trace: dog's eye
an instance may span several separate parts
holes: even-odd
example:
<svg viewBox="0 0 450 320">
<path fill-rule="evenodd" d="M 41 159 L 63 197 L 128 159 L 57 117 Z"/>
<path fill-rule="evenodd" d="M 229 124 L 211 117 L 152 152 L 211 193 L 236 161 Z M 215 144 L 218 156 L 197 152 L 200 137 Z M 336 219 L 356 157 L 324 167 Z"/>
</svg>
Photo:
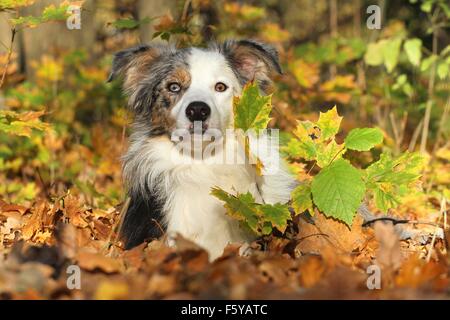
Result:
<svg viewBox="0 0 450 320">
<path fill-rule="evenodd" d="M 175 82 L 168 84 L 168 89 L 170 92 L 174 92 L 175 93 L 180 91 L 181 90 L 181 86 L 177 83 Z"/>
<path fill-rule="evenodd" d="M 228 88 L 224 83 L 220 82 L 218 82 L 217 84 L 216 82 L 215 89 L 218 92 L 223 92 Z"/>
</svg>

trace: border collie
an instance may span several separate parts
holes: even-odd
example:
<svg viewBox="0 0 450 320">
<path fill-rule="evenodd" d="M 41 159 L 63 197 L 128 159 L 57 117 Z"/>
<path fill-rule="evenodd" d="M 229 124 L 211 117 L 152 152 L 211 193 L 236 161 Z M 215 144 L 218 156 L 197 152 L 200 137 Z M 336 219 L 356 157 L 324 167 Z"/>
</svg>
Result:
<svg viewBox="0 0 450 320">
<path fill-rule="evenodd" d="M 238 221 L 227 216 L 223 203 L 209 193 L 216 186 L 234 194 L 250 192 L 258 203 L 287 203 L 290 198 L 290 193 L 295 186 L 295 179 L 288 174 L 281 162 L 278 171 L 261 175 L 257 174 L 255 166 L 247 163 L 227 163 L 212 160 L 223 160 L 225 153 L 235 150 L 237 139 L 226 136 L 222 139 L 225 145 L 222 151 L 211 153 L 209 157 L 188 162 L 185 154 L 180 153 L 179 144 L 191 143 L 193 139 L 173 139 L 174 133 L 181 130 L 198 137 L 194 128 L 200 127 L 200 137 L 210 132 L 222 133 L 233 126 L 233 98 L 240 95 L 244 85 L 251 81 L 256 81 L 262 93 L 267 93 L 271 86 L 270 75 L 274 72 L 281 73 L 277 52 L 272 46 L 251 40 L 240 40 L 211 45 L 207 48 L 187 48 L 177 49 L 169 45 L 143 45 L 118 52 L 114 57 L 109 81 L 119 76 L 123 77 L 123 88 L 129 100 L 129 105 L 135 116 L 129 148 L 123 159 L 123 171 L 130 202 L 119 233 L 127 250 L 148 239 L 160 237 L 165 232 L 170 236 L 178 233 L 207 250 L 212 260 L 220 256 L 228 243 L 247 243 L 254 240 L 254 236 L 242 228 Z M 208 143 L 202 143 L 200 149 L 204 150 Z"/>
</svg>

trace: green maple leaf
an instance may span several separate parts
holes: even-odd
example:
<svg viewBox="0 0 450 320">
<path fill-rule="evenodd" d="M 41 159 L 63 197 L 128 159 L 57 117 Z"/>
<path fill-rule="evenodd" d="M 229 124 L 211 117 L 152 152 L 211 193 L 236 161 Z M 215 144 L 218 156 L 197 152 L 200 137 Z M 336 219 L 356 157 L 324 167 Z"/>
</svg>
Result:
<svg viewBox="0 0 450 320">
<path fill-rule="evenodd" d="M 211 194 L 215 196 L 221 200 L 225 202 L 225 207 L 227 210 L 227 214 L 234 218 L 238 220 L 245 220 L 248 224 L 252 230 L 256 230 L 257 222 L 257 213 L 255 207 L 255 201 L 252 195 L 248 192 L 244 194 L 240 194 L 236 196 L 230 194 L 217 187 L 212 189 Z"/>
<path fill-rule="evenodd" d="M 357 210 L 361 203 L 365 192 L 365 184 L 362 178 L 362 174 L 344 159 L 339 159 L 323 169 L 319 174 L 314 177 L 311 189 L 314 202 L 319 209 L 327 216 L 335 218 L 344 222 L 350 226 L 352 222 Z"/>
<path fill-rule="evenodd" d="M 273 205 L 269 204 L 261 204 L 255 203 L 255 199 L 249 192 L 235 196 L 226 192 L 220 188 L 217 187 L 212 189 L 211 194 L 225 202 L 224 205 L 227 215 L 239 221 L 247 228 L 255 233 L 260 235 L 265 234 L 270 234 L 274 226 L 282 232 L 284 232 L 287 225 L 287 221 L 291 218 L 288 206 L 278 203 Z"/>
<path fill-rule="evenodd" d="M 278 203 L 273 205 L 268 204 L 260 205 L 259 208 L 260 211 L 264 220 L 270 222 L 272 226 L 277 228 L 279 231 L 284 232 L 287 226 L 287 221 L 291 219 L 290 212 L 288 206 Z"/>
<path fill-rule="evenodd" d="M 298 139 L 303 140 L 312 140 L 318 138 L 320 135 L 320 130 L 315 123 L 312 122 L 308 120 L 306 121 L 297 121 L 297 126 L 293 132 L 293 133 Z"/>
<path fill-rule="evenodd" d="M 313 207 L 311 191 L 311 187 L 309 184 L 303 183 L 299 185 L 293 190 L 291 194 L 292 204 L 291 204 L 296 214 L 299 214 L 307 210 L 312 214 L 313 214 Z"/>
<path fill-rule="evenodd" d="M 296 138 L 291 139 L 288 143 L 285 149 L 291 157 L 298 158 L 303 158 L 306 160 L 311 161 L 316 159 L 316 144 L 312 138 L 312 137 L 319 133 L 315 128 L 315 124 L 309 121 L 298 121 L 298 124 L 296 128 L 293 132 Z"/>
<path fill-rule="evenodd" d="M 270 120 L 269 116 L 272 108 L 271 101 L 271 95 L 265 96 L 260 95 L 259 88 L 255 81 L 247 84 L 244 88 L 241 96 L 234 98 L 233 108 L 234 112 L 234 127 L 237 129 L 242 129 L 245 131 L 252 129 L 256 131 L 266 129 L 267 125 Z"/>
<path fill-rule="evenodd" d="M 316 147 L 315 143 L 311 140 L 302 141 L 297 139 L 291 139 L 286 146 L 284 150 L 292 157 L 295 158 L 303 158 L 306 160 L 310 161 L 315 160 L 316 156 Z"/>
<path fill-rule="evenodd" d="M 319 119 L 317 123 L 318 127 L 320 128 L 321 132 L 320 140 L 323 141 L 329 139 L 333 137 L 338 133 L 342 119 L 344 117 L 340 117 L 337 111 L 337 107 L 335 106 L 328 111 L 324 113 L 320 113 Z"/>
<path fill-rule="evenodd" d="M 220 188 L 217 187 L 212 189 L 211 194 L 221 200 L 225 202 L 224 206 L 227 210 L 227 214 L 235 219 L 244 222 L 253 232 L 258 232 L 258 213 L 256 207 L 255 201 L 253 197 L 250 192 L 244 194 L 240 194 L 236 196 L 230 194 Z"/>
<path fill-rule="evenodd" d="M 345 147 L 352 150 L 363 151 L 367 151 L 371 149 L 375 146 L 379 144 L 383 141 L 383 133 L 379 129 L 375 128 L 358 128 L 351 130 L 345 139 Z"/>
</svg>

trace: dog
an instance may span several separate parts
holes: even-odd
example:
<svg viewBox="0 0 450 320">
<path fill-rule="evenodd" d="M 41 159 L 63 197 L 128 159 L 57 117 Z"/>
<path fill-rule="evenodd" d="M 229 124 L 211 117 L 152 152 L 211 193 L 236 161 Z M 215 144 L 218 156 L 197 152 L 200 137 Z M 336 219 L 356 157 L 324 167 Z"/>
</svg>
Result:
<svg viewBox="0 0 450 320">
<path fill-rule="evenodd" d="M 236 138 L 226 136 L 222 139 L 226 145 L 221 151 L 213 153 L 206 159 L 197 160 L 190 163 L 186 159 L 192 157 L 192 152 L 182 154 L 178 145 L 192 142 L 191 134 L 198 136 L 195 127 L 199 127 L 201 137 L 209 132 L 222 133 L 233 125 L 233 98 L 241 94 L 244 84 L 253 81 L 257 83 L 262 93 L 267 93 L 272 84 L 271 74 L 282 73 L 276 50 L 272 46 L 252 40 L 229 40 L 219 44 L 212 44 L 205 48 L 176 48 L 172 46 L 159 44 L 142 45 L 116 53 L 113 60 L 109 81 L 119 77 L 123 79 L 123 89 L 128 98 L 128 104 L 134 115 L 129 148 L 123 158 L 123 176 L 130 201 L 119 233 L 126 249 L 133 248 L 148 239 L 158 238 L 165 233 L 172 235 L 179 234 L 207 250 L 211 260 L 219 257 L 228 243 L 248 243 L 256 238 L 252 233 L 242 228 L 238 221 L 228 216 L 223 202 L 210 194 L 213 187 L 219 187 L 234 194 L 250 192 L 258 203 L 287 203 L 290 199 L 290 194 L 296 183 L 282 161 L 276 173 L 258 175 L 255 166 L 247 163 L 236 163 L 230 164 L 207 160 L 223 158 L 224 153 L 238 145 Z M 174 141 L 173 136 L 178 131 L 187 132 L 187 138 Z M 209 143 L 201 143 L 199 149 L 204 150 Z"/>
</svg>

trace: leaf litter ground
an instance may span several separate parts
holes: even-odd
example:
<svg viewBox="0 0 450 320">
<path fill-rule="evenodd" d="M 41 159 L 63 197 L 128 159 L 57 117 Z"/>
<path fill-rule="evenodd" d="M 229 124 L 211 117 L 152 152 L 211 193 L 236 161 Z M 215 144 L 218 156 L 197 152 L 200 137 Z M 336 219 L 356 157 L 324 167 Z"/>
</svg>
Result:
<svg viewBox="0 0 450 320">
<path fill-rule="evenodd" d="M 0 298 L 5 299 L 381 299 L 398 299 L 449 298 L 449 260 L 445 241 L 437 238 L 430 254 L 434 226 L 423 226 L 421 230 L 425 238 L 400 241 L 392 223 L 379 221 L 368 227 L 362 227 L 362 217 L 355 218 L 351 229 L 344 224 L 316 213 L 313 219 L 297 216 L 283 234 L 271 235 L 254 242 L 245 251 L 237 245 L 229 245 L 220 259 L 210 262 L 206 252 L 189 241 L 178 236 L 176 249 L 165 246 L 164 238 L 143 244 L 129 251 L 123 251 L 114 231 L 120 216 L 119 208 L 104 210 L 88 207 L 76 196 L 70 194 L 52 203 L 46 200 L 39 200 L 29 207 L 0 202 L 1 253 L 0 270 Z M 78 265 L 81 271 L 81 290 L 70 290 L 67 286 L 67 268 L 71 265 Z M 368 267 L 375 264 L 381 268 L 381 290 L 369 290 L 367 286 Z M 411 229 L 418 230 L 419 225 L 411 225 Z"/>
</svg>

